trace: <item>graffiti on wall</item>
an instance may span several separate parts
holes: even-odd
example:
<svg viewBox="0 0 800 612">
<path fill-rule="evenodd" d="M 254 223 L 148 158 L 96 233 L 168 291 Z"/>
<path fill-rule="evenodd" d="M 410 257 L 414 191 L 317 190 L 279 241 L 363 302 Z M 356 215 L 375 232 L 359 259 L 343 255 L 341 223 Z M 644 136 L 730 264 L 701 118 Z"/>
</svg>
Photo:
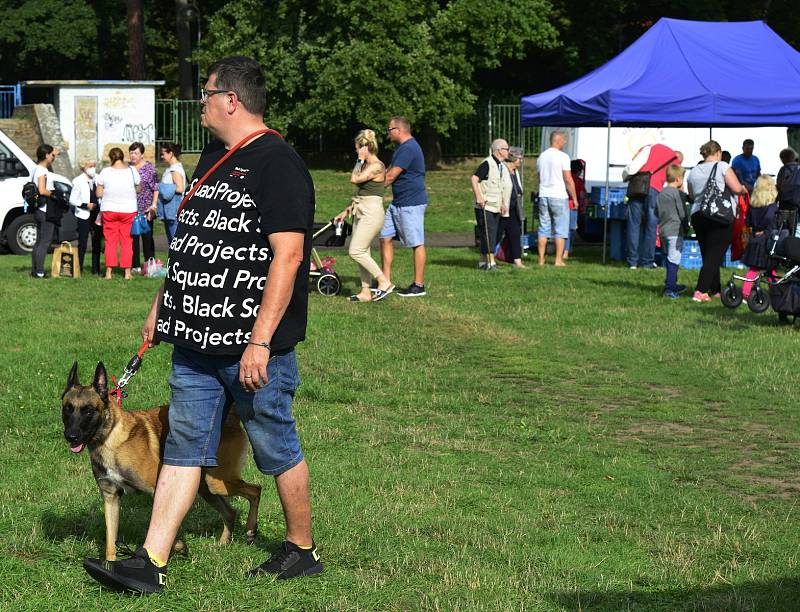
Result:
<svg viewBox="0 0 800 612">
<path fill-rule="evenodd" d="M 155 136 L 155 128 L 153 123 L 145 125 L 143 124 L 129 124 L 131 123 L 125 125 L 122 138 L 122 142 L 141 142 L 144 144 L 150 144 L 154 142 Z"/>
</svg>

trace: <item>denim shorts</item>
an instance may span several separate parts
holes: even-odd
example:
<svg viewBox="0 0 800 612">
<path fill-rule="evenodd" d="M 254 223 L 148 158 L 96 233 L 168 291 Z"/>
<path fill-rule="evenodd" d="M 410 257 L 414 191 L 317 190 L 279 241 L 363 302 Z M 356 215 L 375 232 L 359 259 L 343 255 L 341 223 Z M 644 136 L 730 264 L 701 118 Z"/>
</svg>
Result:
<svg viewBox="0 0 800 612">
<path fill-rule="evenodd" d="M 239 380 L 239 356 L 204 354 L 175 345 L 172 360 L 172 373 L 169 380 L 172 394 L 169 410 L 169 431 L 165 442 L 163 463 L 168 465 L 213 467 L 217 465 L 217 450 L 220 440 L 222 424 L 232 403 L 250 439 L 256 464 L 262 473 L 277 476 L 304 460 L 292 412 L 292 402 L 300 380 L 293 348 L 271 355 L 268 364 L 268 384 L 254 393 L 248 393 L 241 386 Z"/>
<path fill-rule="evenodd" d="M 407 206 L 396 206 L 393 202 L 386 210 L 383 227 L 380 233 L 380 238 L 393 238 L 397 236 L 400 240 L 402 245 L 408 247 L 416 247 L 424 244 L 424 216 L 427 205 Z"/>
<path fill-rule="evenodd" d="M 539 237 L 568 239 L 570 218 L 568 204 L 568 199 L 545 197 L 539 197 L 539 224 L 538 235 Z"/>
</svg>

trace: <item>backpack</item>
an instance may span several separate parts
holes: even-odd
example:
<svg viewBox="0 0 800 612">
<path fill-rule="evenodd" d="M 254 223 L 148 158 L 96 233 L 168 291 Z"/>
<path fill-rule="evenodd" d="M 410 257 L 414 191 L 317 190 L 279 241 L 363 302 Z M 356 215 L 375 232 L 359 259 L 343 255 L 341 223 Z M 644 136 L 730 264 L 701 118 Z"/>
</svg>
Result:
<svg viewBox="0 0 800 612">
<path fill-rule="evenodd" d="M 24 212 L 27 212 L 29 208 L 34 210 L 38 207 L 39 193 L 36 185 L 32 180 L 27 182 L 23 185 L 21 193 L 24 203 Z"/>
<path fill-rule="evenodd" d="M 800 164 L 794 162 L 783 167 L 784 175 L 782 178 L 779 193 L 779 202 L 785 205 L 790 204 L 795 208 L 800 208 Z"/>
</svg>

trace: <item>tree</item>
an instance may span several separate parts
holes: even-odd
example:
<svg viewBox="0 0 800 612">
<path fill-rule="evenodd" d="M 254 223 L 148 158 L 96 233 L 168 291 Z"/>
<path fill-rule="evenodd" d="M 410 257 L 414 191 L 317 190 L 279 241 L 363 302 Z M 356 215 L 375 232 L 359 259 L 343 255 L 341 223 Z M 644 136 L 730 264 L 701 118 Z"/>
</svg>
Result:
<svg viewBox="0 0 800 612">
<path fill-rule="evenodd" d="M 128 55 L 129 63 L 129 78 L 133 80 L 145 80 L 146 76 L 145 59 L 144 14 L 142 0 L 126 0 L 127 8 Z"/>
<path fill-rule="evenodd" d="M 284 129 L 324 129 L 355 123 L 376 128 L 384 126 L 391 115 L 405 114 L 419 130 L 446 135 L 461 117 L 473 113 L 476 99 L 475 70 L 495 68 L 508 58 L 521 56 L 525 47 L 551 48 L 557 45 L 557 32 L 549 22 L 550 0 L 508 0 L 499 8 L 479 0 L 455 0 L 451 2 L 400 0 L 390 3 L 379 0 L 322 0 L 318 3 L 299 0 L 280 0 L 267 12 L 258 0 L 233 0 L 209 19 L 208 35 L 196 56 L 205 64 L 225 55 L 242 54 L 254 57 L 266 68 L 268 93 L 268 120 L 276 127 Z"/>
<path fill-rule="evenodd" d="M 97 36 L 97 22 L 93 9 L 83 0 L 26 0 L 22 2 L 0 2 L 1 17 L 0 22 L 0 82 L 11 83 L 19 80 L 85 78 L 97 58 L 95 43 Z"/>
<path fill-rule="evenodd" d="M 178 70 L 180 86 L 179 85 L 180 98 L 185 99 L 193 99 L 195 96 L 192 75 L 191 52 L 191 35 L 190 24 L 188 18 L 189 8 L 189 4 L 188 0 L 175 0 L 176 36 L 177 40 Z"/>
</svg>

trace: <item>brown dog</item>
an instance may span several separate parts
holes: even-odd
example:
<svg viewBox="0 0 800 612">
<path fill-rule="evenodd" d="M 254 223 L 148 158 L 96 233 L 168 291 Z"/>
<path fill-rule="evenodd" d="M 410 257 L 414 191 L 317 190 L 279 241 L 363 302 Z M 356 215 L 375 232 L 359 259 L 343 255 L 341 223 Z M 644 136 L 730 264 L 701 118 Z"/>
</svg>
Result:
<svg viewBox="0 0 800 612">
<path fill-rule="evenodd" d="M 168 431 L 168 405 L 147 410 L 123 411 L 114 397 L 109 396 L 107 373 L 102 362 L 98 363 L 92 386 L 79 385 L 76 361 L 72 367 L 62 399 L 62 415 L 65 437 L 73 453 L 80 453 L 84 447 L 89 447 L 92 470 L 103 498 L 106 529 L 106 559 L 115 561 L 120 502 L 122 494 L 139 491 L 153 495 L 162 462 L 163 445 Z M 199 493 L 223 518 L 223 531 L 218 543 L 225 544 L 231 541 L 236 512 L 224 497 L 241 496 L 250 501 L 246 528 L 247 540 L 250 544 L 255 538 L 261 487 L 241 480 L 241 467 L 248 451 L 248 439 L 232 406 L 223 425 L 221 440 L 217 455 L 219 466 L 202 470 Z"/>
</svg>

